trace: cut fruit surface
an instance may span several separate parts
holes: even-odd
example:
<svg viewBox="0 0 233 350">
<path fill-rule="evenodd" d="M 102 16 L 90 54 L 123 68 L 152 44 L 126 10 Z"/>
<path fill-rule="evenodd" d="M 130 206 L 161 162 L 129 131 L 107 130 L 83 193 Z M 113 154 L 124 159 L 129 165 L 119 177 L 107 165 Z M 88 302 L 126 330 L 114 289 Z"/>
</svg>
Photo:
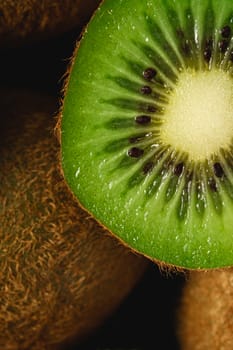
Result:
<svg viewBox="0 0 233 350">
<path fill-rule="evenodd" d="M 82 206 L 115 235 L 132 248 L 153 260 L 180 267 L 195 269 L 233 266 L 233 51 L 233 2 L 212 0 L 153 0 L 149 1 L 135 0 L 114 1 L 105 0 L 97 11 L 83 34 L 66 87 L 61 123 L 62 164 L 66 180 Z"/>
<path fill-rule="evenodd" d="M 190 161 L 204 161 L 219 152 L 219 148 L 224 148 L 229 149 L 232 141 L 233 129 L 233 117 L 232 113 L 233 109 L 233 86 L 231 76 L 223 71 L 215 70 L 217 71 L 208 71 L 202 72 L 188 71 L 180 75 L 180 78 L 176 88 L 169 97 L 169 104 L 164 112 L 163 121 L 161 128 L 161 141 L 165 144 L 171 145 L 175 149 L 188 154 Z"/>
</svg>

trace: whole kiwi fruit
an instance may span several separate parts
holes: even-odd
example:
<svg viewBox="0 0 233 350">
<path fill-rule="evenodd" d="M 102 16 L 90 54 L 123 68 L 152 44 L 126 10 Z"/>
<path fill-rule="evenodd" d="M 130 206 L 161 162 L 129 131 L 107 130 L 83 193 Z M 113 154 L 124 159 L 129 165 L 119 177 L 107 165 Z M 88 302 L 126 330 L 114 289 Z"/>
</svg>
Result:
<svg viewBox="0 0 233 350">
<path fill-rule="evenodd" d="M 104 0 L 92 18 L 78 43 L 70 69 L 70 74 L 65 85 L 63 106 L 60 120 L 62 165 L 66 181 L 82 206 L 103 225 L 128 246 L 160 264 L 183 269 L 207 269 L 233 266 L 233 135 L 232 100 L 233 44 L 233 2 L 228 0 L 127 0 L 119 2 L 112 0 Z"/>
<path fill-rule="evenodd" d="M 181 350 L 204 350 L 208 349 L 217 350 L 231 350 L 233 347 L 233 268 L 208 271 L 192 271 L 189 275 L 183 289 L 179 307 L 177 309 L 177 333 Z"/>
<path fill-rule="evenodd" d="M 134 254 L 120 244 L 81 209 L 65 183 L 59 168 L 59 150 L 58 141 L 53 129 L 56 122 L 57 100 L 39 93 L 12 91 L 1 91 L 0 144 L 0 296 L 0 349 L 8 350 L 39 349 L 53 349 L 58 344 L 73 336 L 80 342 L 92 331 L 102 324 L 105 320 L 120 304 L 132 289 L 145 271 L 147 263 L 145 259 Z"/>
<path fill-rule="evenodd" d="M 36 40 L 47 38 L 64 33 L 74 28 L 81 28 L 89 19 L 92 13 L 99 4 L 100 0 L 22 0 L 18 1 L 12 0 L 5 0 L 0 2 L 0 47 L 11 47 L 18 46 L 24 43 L 33 42 Z"/>
</svg>

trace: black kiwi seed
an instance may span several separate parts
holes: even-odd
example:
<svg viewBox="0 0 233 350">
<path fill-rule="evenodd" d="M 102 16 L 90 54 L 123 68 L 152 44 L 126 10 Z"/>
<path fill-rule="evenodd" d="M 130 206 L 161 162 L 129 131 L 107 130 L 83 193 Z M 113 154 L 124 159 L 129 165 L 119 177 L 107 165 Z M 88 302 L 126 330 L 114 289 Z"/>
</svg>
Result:
<svg viewBox="0 0 233 350">
<path fill-rule="evenodd" d="M 182 39 L 183 37 L 184 39 L 184 34 L 183 30 L 179 28 L 179 30 L 178 28 L 176 32 L 178 36 L 178 37 Z"/>
<path fill-rule="evenodd" d="M 208 182 L 209 186 L 211 190 L 211 191 L 216 192 L 217 192 L 217 187 L 216 183 L 214 179 L 209 179 Z"/>
<path fill-rule="evenodd" d="M 150 81 L 151 80 L 156 76 L 157 72 L 154 68 L 148 68 L 143 71 L 143 76 L 146 80 Z"/>
<path fill-rule="evenodd" d="M 145 151 L 137 147 L 132 147 L 132 148 L 128 150 L 128 155 L 133 158 L 140 158 L 143 154 L 144 152 Z"/>
<path fill-rule="evenodd" d="M 214 173 L 216 177 L 221 178 L 224 176 L 224 171 L 220 163 L 216 162 L 216 164 L 215 162 L 213 166 L 214 170 Z"/>
<path fill-rule="evenodd" d="M 179 177 L 182 173 L 184 168 L 184 163 L 182 162 L 180 163 L 179 163 L 175 166 L 174 171 L 173 169 L 175 175 Z"/>
<path fill-rule="evenodd" d="M 191 52 L 191 48 L 189 42 L 186 40 L 182 46 L 183 51 L 186 56 L 189 56 Z"/>
<path fill-rule="evenodd" d="M 129 143 L 133 144 L 139 142 L 141 139 L 141 137 L 137 136 L 139 137 L 135 136 L 137 137 L 133 137 L 129 138 Z"/>
<path fill-rule="evenodd" d="M 148 105 L 147 107 L 146 105 L 145 111 L 153 113 L 158 112 L 158 108 L 156 106 Z"/>
<path fill-rule="evenodd" d="M 204 58 L 206 62 L 209 62 L 211 58 L 212 54 L 212 50 L 211 47 L 206 47 L 204 51 Z"/>
<path fill-rule="evenodd" d="M 146 125 L 150 123 L 151 121 L 151 117 L 146 115 L 139 115 L 141 116 L 137 116 L 135 119 L 136 123 L 142 125 Z"/>
<path fill-rule="evenodd" d="M 221 53 L 225 53 L 227 49 L 229 44 L 228 40 L 221 40 L 219 43 L 219 49 Z"/>
<path fill-rule="evenodd" d="M 211 47 L 213 46 L 213 40 L 210 36 L 210 38 L 206 40 L 206 46 Z"/>
<path fill-rule="evenodd" d="M 148 86 L 143 86 L 140 90 L 141 93 L 145 95 L 150 95 L 152 93 L 152 89 Z"/>
<path fill-rule="evenodd" d="M 204 52 L 204 57 L 205 61 L 209 62 L 211 58 L 212 54 L 212 49 L 213 41 L 212 39 L 208 39 L 206 42 Z"/>
<path fill-rule="evenodd" d="M 211 47 L 210 49 L 209 47 L 205 49 L 204 53 L 204 57 L 205 61 L 209 62 L 211 58 L 212 54 L 212 52 Z"/>
<path fill-rule="evenodd" d="M 231 62 L 233 62 L 233 50 L 231 50 L 229 59 L 230 59 Z"/>
<path fill-rule="evenodd" d="M 223 27 L 220 32 L 223 38 L 229 38 L 231 34 L 231 30 L 230 26 L 227 25 Z"/>
<path fill-rule="evenodd" d="M 143 174 L 146 175 L 150 173 L 153 169 L 155 165 L 154 164 L 153 162 L 150 162 L 146 163 L 143 167 Z"/>
</svg>

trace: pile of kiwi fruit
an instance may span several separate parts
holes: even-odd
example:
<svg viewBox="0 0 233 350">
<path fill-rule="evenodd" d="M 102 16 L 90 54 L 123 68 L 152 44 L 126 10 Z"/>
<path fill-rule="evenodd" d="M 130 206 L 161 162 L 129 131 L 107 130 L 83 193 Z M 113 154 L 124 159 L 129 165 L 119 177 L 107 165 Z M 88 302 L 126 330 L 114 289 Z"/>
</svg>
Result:
<svg viewBox="0 0 233 350">
<path fill-rule="evenodd" d="M 0 257 L 1 272 L 0 287 L 0 348 L 7 350 L 45 350 L 66 349 L 66 343 L 74 339 L 80 345 L 113 314 L 139 282 L 150 264 L 155 265 L 167 276 L 179 272 L 186 278 L 178 305 L 175 309 L 177 338 L 181 350 L 232 349 L 233 345 L 233 150 L 233 76 L 233 3 L 229 0 L 133 0 L 71 1 L 25 0 L 18 2 L 8 0 L 0 3 L 0 49 L 11 47 L 16 51 L 31 43 L 37 45 L 44 40 L 48 41 L 74 29 L 77 36 L 69 58 L 65 57 L 65 69 L 54 85 L 62 80 L 62 88 L 56 93 L 49 95 L 35 85 L 33 89 L 15 89 L 13 79 L 10 87 L 1 86 L 0 169 Z"/>
<path fill-rule="evenodd" d="M 51 349 L 66 339 L 74 336 L 81 341 L 88 333 L 102 323 L 125 298 L 145 271 L 147 265 L 145 260 L 128 251 L 122 246 L 80 208 L 73 198 L 61 176 L 59 166 L 59 146 L 54 130 L 56 118 L 54 114 L 59 105 L 52 97 L 27 91 L 1 91 L 2 100 L 0 104 L 2 113 L 0 150 L 1 168 L 0 178 L 2 186 L 0 190 L 1 206 L 0 210 L 1 224 L 1 255 L 0 264 L 1 268 L 0 311 L 1 318 L 0 327 L 0 349 Z"/>
<path fill-rule="evenodd" d="M 1 85 L 0 148 L 0 264 L 1 268 L 0 279 L 0 349 L 9 350 L 46 350 L 62 348 L 63 343 L 73 338 L 79 343 L 104 322 L 123 301 L 140 279 L 147 268 L 148 262 L 142 257 L 125 248 L 82 209 L 70 192 L 61 175 L 59 151 L 60 147 L 55 130 L 60 104 L 60 96 L 47 93 L 46 89 L 38 88 L 35 81 L 34 88 L 26 89 L 22 80 L 23 88 L 19 89 L 20 83 L 12 78 L 7 87 Z M 32 30 L 30 40 L 34 41 L 34 34 Z M 16 62 L 18 48 L 14 51 Z M 39 8 L 42 2 L 38 2 Z M 25 45 L 25 51 L 29 50 Z M 77 12 L 79 6 L 77 1 Z"/>
</svg>

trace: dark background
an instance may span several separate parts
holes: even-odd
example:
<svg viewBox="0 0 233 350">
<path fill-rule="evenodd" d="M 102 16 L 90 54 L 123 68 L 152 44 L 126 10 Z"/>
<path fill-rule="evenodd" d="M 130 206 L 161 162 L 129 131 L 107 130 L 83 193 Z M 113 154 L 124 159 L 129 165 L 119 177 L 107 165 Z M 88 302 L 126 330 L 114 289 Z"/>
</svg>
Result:
<svg viewBox="0 0 233 350">
<path fill-rule="evenodd" d="M 177 323 L 177 311 L 184 281 L 185 281 L 184 275 L 171 273 L 161 273 L 156 265 L 151 264 L 142 279 L 110 319 L 108 319 L 101 329 L 79 348 L 71 347 L 65 349 L 70 350 L 76 349 L 85 350 L 117 349 L 146 350 L 164 349 L 169 350 L 178 350 L 180 349 L 176 335 Z"/>
<path fill-rule="evenodd" d="M 164 349 L 179 350 L 176 334 L 176 329 L 177 325 L 176 314 L 185 277 L 180 273 L 171 273 L 161 272 L 156 265 L 150 263 L 147 271 L 135 288 L 111 317 L 106 321 L 104 325 L 84 342 L 81 344 L 72 344 L 64 346 L 66 350 L 99 350 L 111 348 L 115 350 L 120 347 L 127 349 Z M 63 78 L 74 49 L 75 43 L 79 36 L 80 29 L 78 28 L 56 38 L 51 38 L 47 41 L 41 41 L 33 44 L 21 45 L 17 48 L 0 49 L 0 87 L 17 88 L 22 88 L 45 92 L 60 97 L 63 84 Z"/>
</svg>

